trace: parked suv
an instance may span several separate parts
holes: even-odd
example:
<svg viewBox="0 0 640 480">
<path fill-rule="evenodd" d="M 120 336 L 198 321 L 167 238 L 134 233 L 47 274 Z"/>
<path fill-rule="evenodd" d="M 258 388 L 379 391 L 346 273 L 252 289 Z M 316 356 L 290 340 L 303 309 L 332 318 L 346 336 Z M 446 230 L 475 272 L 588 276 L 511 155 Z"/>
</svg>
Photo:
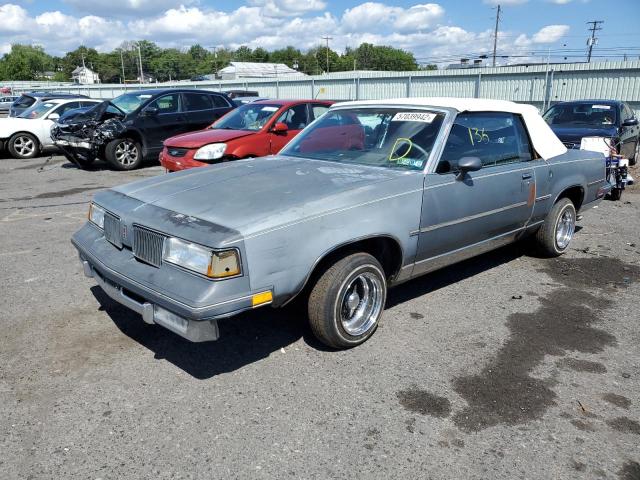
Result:
<svg viewBox="0 0 640 480">
<path fill-rule="evenodd" d="M 73 118 L 66 122 L 59 122 L 56 132 L 52 132 L 53 138 L 68 158 L 83 167 L 102 155 L 117 170 L 130 170 L 139 166 L 145 158 L 156 158 L 162 149 L 163 141 L 169 137 L 196 130 L 201 130 L 235 107 L 231 100 L 222 93 L 191 89 L 155 89 L 135 91 L 123 94 L 91 111 Z"/>
<path fill-rule="evenodd" d="M 640 156 L 640 125 L 633 111 L 625 102 L 609 100 L 578 100 L 574 101 L 561 102 L 554 105 L 542 116 L 560 140 L 569 148 L 580 149 L 582 137 L 605 137 L 613 139 L 613 144 L 619 154 L 628 159 L 631 165 L 636 164 Z"/>
<path fill-rule="evenodd" d="M 56 98 L 61 98 L 65 99 L 74 98 L 89 98 L 85 95 L 56 92 L 31 92 L 27 93 L 24 93 L 14 101 L 9 110 L 9 117 L 16 117 L 23 113 L 27 109 L 35 106 L 39 103 L 47 101 Z"/>
<path fill-rule="evenodd" d="M 8 113 L 10 108 L 13 104 L 19 97 L 17 96 L 4 96 L 0 97 L 0 113 L 4 113 L 6 114 Z"/>
<path fill-rule="evenodd" d="M 244 105 L 231 112 L 206 129 L 168 138 L 164 143 L 165 147 L 160 155 L 160 162 L 169 171 L 174 171 L 203 166 L 213 163 L 243 158 L 260 157 L 277 153 L 306 126 L 327 111 L 333 102 L 317 100 L 261 100 Z"/>
</svg>

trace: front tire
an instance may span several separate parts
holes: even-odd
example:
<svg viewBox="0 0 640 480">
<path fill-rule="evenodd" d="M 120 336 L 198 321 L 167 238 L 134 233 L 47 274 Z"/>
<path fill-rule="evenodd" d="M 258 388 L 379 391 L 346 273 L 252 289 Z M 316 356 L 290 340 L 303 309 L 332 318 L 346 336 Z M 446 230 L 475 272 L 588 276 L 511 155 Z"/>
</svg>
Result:
<svg viewBox="0 0 640 480">
<path fill-rule="evenodd" d="M 574 205 L 569 198 L 561 198 L 552 208 L 541 227 L 537 232 L 535 237 L 538 248 L 541 254 L 547 257 L 556 257 L 562 255 L 567 251 L 575 230 L 576 214 L 576 210 Z"/>
<path fill-rule="evenodd" d="M 143 161 L 141 144 L 133 139 L 129 138 L 119 138 L 108 143 L 105 149 L 105 155 L 106 159 L 115 169 L 123 171 L 126 170 L 132 170 L 140 166 Z"/>
<path fill-rule="evenodd" d="M 335 348 L 350 348 L 363 343 L 375 332 L 384 309 L 387 291 L 386 277 L 380 263 L 372 256 L 366 253 L 353 253 L 338 260 L 325 271 L 318 279 L 311 291 L 308 302 L 308 312 L 311 329 L 316 337 L 327 346 Z"/>
<path fill-rule="evenodd" d="M 636 142 L 636 147 L 635 152 L 633 156 L 629 161 L 629 164 L 632 166 L 636 165 L 637 163 L 640 159 L 640 138 L 639 136 Z"/>
<path fill-rule="evenodd" d="M 27 133 L 18 133 L 9 138 L 8 147 L 9 152 L 15 159 L 30 159 L 36 157 L 40 151 L 40 146 L 38 140 L 34 135 Z"/>
</svg>

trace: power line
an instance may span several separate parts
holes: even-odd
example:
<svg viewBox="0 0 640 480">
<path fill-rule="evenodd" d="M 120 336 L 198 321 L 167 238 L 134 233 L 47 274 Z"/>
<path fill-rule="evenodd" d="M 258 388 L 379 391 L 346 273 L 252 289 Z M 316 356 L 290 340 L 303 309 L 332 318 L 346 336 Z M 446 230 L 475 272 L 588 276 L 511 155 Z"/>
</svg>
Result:
<svg viewBox="0 0 640 480">
<path fill-rule="evenodd" d="M 333 39 L 333 37 L 327 36 L 323 36 L 322 39 L 326 41 L 326 72 L 329 73 L 329 41 Z"/>
<path fill-rule="evenodd" d="M 593 25 L 589 30 L 591 31 L 591 36 L 587 42 L 588 48 L 587 63 L 590 63 L 593 47 L 597 43 L 597 39 L 595 36 L 596 31 L 602 30 L 603 29 L 597 25 L 605 23 L 600 20 L 596 20 L 585 23 Z"/>
<path fill-rule="evenodd" d="M 498 3 L 497 8 L 495 27 L 494 35 L 493 52 L 493 57 L 492 66 L 495 67 L 496 61 L 496 54 L 498 35 L 499 22 L 500 20 L 501 7 Z"/>
</svg>

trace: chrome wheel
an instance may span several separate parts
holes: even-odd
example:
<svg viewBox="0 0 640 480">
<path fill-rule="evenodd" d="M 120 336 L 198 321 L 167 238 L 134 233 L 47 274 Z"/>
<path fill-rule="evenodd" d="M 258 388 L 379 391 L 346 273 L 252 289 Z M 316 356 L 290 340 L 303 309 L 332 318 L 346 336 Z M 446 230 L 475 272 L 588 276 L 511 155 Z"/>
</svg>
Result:
<svg viewBox="0 0 640 480">
<path fill-rule="evenodd" d="M 26 157 L 31 156 L 35 151 L 36 147 L 35 143 L 32 138 L 27 136 L 21 135 L 16 137 L 13 143 L 14 150 L 19 156 Z"/>
<path fill-rule="evenodd" d="M 385 296 L 383 290 L 383 286 L 378 276 L 370 272 L 364 272 L 353 278 L 343 290 L 340 302 L 340 317 L 341 325 L 348 334 L 354 336 L 359 336 L 369 331 L 376 323 L 383 308 L 383 300 Z"/>
<path fill-rule="evenodd" d="M 136 163 L 138 159 L 139 154 L 137 145 L 135 143 L 128 140 L 124 140 L 117 145 L 115 149 L 115 158 L 117 162 L 126 167 L 128 167 Z"/>
<path fill-rule="evenodd" d="M 561 213 L 558 219 L 556 226 L 556 236 L 555 234 L 557 249 L 563 250 L 567 248 L 573 236 L 575 229 L 575 216 L 572 210 L 568 208 Z"/>
</svg>

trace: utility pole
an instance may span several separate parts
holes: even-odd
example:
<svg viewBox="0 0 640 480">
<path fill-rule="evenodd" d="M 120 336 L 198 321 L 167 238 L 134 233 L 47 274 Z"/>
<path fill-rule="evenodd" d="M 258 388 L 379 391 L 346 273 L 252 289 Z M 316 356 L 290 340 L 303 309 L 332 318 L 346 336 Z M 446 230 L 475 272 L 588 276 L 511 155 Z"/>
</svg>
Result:
<svg viewBox="0 0 640 480">
<path fill-rule="evenodd" d="M 214 78 L 216 77 L 218 68 L 217 67 L 217 46 L 211 46 L 213 47 L 209 47 L 213 50 L 214 60 Z"/>
<path fill-rule="evenodd" d="M 83 69 L 87 68 L 85 66 L 85 57 L 84 53 L 82 54 L 81 55 Z"/>
<path fill-rule="evenodd" d="M 325 36 L 320 38 L 326 41 L 326 73 L 329 73 L 330 66 L 329 65 L 329 41 L 333 39 L 333 37 Z"/>
<path fill-rule="evenodd" d="M 496 19 L 495 24 L 494 37 L 492 61 L 492 66 L 495 67 L 496 65 L 496 55 L 498 36 L 499 24 L 501 11 L 501 7 L 498 3 L 497 8 Z"/>
<path fill-rule="evenodd" d="M 120 51 L 121 64 L 122 72 L 122 83 L 125 84 L 126 82 L 124 65 L 123 56 L 123 49 L 121 46 Z"/>
<path fill-rule="evenodd" d="M 589 30 L 591 31 L 591 37 L 587 41 L 588 48 L 587 63 L 590 63 L 593 47 L 597 42 L 598 39 L 595 36 L 595 32 L 603 29 L 598 25 L 605 22 L 600 20 L 596 20 L 585 23 L 593 25 Z"/>
<path fill-rule="evenodd" d="M 138 53 L 139 61 L 140 79 L 140 83 L 144 83 L 144 77 L 142 64 L 141 51 L 140 46 L 140 42 L 137 42 Z"/>
</svg>

